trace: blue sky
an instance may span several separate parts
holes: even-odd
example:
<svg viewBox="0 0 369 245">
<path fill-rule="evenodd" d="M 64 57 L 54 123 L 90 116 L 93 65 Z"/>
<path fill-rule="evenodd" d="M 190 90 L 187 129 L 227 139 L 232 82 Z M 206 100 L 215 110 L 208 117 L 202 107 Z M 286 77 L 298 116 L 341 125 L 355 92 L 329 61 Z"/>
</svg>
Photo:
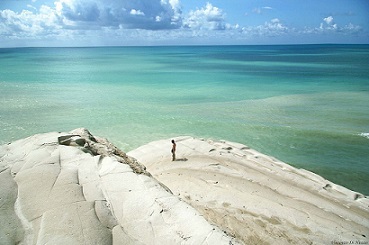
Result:
<svg viewBox="0 0 369 245">
<path fill-rule="evenodd" d="M 97 46 L 112 45 L 116 46 L 125 45 L 165 45 L 262 44 L 295 44 L 318 43 L 369 43 L 369 0 L 212 0 L 206 1 L 196 0 L 19 0 L 0 0 L 0 47 L 39 46 Z"/>
</svg>

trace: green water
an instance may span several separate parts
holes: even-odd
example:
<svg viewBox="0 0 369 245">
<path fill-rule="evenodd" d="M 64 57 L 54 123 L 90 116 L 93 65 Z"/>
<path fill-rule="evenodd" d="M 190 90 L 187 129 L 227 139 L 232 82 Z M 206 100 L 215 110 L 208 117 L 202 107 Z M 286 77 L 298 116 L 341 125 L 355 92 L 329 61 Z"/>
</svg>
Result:
<svg viewBox="0 0 369 245">
<path fill-rule="evenodd" d="M 369 191 L 369 56 L 369 45 L 300 45 L 296 46 L 220 46 L 198 47 L 133 47 L 0 49 L 0 144 L 38 133 L 53 131 L 67 131 L 79 127 L 87 127 L 93 134 L 105 137 L 124 150 L 128 151 L 153 140 L 182 135 L 228 140 L 242 143 L 297 167 L 308 169 L 332 181 L 368 195 Z"/>
</svg>

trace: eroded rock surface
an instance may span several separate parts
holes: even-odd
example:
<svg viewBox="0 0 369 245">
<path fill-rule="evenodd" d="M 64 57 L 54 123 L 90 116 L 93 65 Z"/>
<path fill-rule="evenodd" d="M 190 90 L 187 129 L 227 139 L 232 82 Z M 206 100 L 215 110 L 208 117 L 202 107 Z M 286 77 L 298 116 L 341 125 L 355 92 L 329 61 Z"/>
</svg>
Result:
<svg viewBox="0 0 369 245">
<path fill-rule="evenodd" d="M 1 244 L 116 244 L 237 244 L 235 240 L 216 227 L 211 225 L 193 208 L 172 194 L 169 189 L 154 179 L 144 166 L 114 146 L 108 140 L 92 136 L 86 129 L 78 129 L 68 133 L 52 133 L 35 135 L 0 147 L 0 238 Z"/>
</svg>

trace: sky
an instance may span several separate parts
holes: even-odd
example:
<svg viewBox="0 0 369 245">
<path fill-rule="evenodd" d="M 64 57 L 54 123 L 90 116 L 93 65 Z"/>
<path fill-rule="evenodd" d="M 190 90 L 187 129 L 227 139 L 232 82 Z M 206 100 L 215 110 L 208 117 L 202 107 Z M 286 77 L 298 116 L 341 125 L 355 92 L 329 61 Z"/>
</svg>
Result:
<svg viewBox="0 0 369 245">
<path fill-rule="evenodd" d="M 349 44 L 369 44 L 369 0 L 211 0 L 207 1 L 197 0 L 0 0 L 0 48 L 4 47 L 93 46 L 188 45 L 250 45 L 344 43 Z"/>
</svg>

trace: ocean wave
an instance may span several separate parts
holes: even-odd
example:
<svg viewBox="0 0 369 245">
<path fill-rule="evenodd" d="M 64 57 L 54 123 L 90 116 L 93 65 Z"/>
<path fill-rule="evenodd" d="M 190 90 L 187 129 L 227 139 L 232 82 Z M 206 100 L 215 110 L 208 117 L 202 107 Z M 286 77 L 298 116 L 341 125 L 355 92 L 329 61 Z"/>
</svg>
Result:
<svg viewBox="0 0 369 245">
<path fill-rule="evenodd" d="M 369 139 L 369 133 L 363 133 L 359 134 L 359 136 L 365 137 Z"/>
</svg>

